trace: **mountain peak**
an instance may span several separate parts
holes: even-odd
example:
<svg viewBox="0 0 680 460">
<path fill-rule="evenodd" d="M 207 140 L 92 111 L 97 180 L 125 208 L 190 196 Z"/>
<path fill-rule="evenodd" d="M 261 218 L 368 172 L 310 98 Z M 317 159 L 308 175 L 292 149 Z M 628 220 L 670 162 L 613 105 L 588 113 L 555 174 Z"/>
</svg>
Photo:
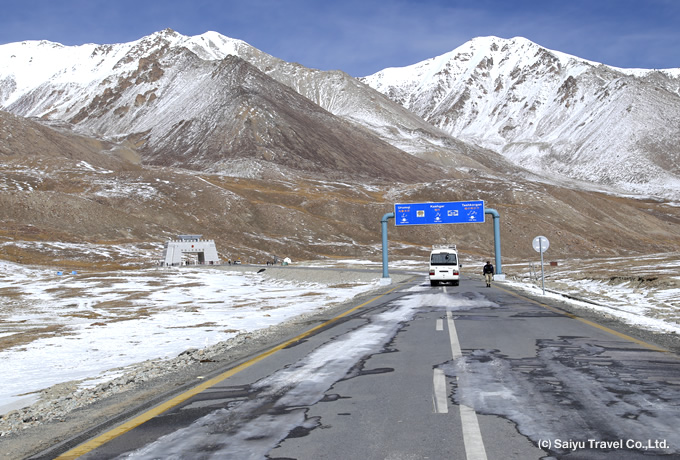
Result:
<svg viewBox="0 0 680 460">
<path fill-rule="evenodd" d="M 636 191 L 652 190 L 648 184 L 664 183 L 653 187 L 656 193 L 672 182 L 671 192 L 676 194 L 675 164 L 661 157 L 677 158 L 677 149 L 671 140 L 678 137 L 667 120 L 677 119 L 680 112 L 679 72 L 624 71 L 541 47 L 526 38 L 478 37 L 445 54 L 407 67 L 387 69 L 360 80 L 389 97 L 390 101 L 345 75 L 320 72 L 274 58 L 239 40 L 231 39 L 213 31 L 189 37 L 168 28 L 133 42 L 113 45 L 65 46 L 43 41 L 0 45 L 0 107 L 18 115 L 70 121 L 104 136 L 122 136 L 134 127 L 135 133 L 152 140 L 148 132 L 163 133 L 170 139 L 178 132 L 191 132 L 199 121 L 188 123 L 187 110 L 174 110 L 184 104 L 193 111 L 203 89 L 199 84 L 214 85 L 209 75 L 226 56 L 237 56 L 340 118 L 365 127 L 390 144 L 418 156 L 433 153 L 443 158 L 453 152 L 471 158 L 470 151 L 481 152 L 476 146 L 502 153 L 509 161 L 542 174 L 556 171 L 571 178 L 613 185 Z M 163 104 L 173 110 L 155 111 Z M 406 109 L 395 109 L 395 102 Z"/>
<path fill-rule="evenodd" d="M 677 158 L 680 153 L 670 140 L 677 136 L 677 128 L 667 121 L 680 117 L 680 73 L 627 70 L 615 68 L 544 48 L 524 38 L 478 37 L 443 55 L 407 67 L 386 69 L 361 80 L 454 137 L 500 152 L 512 162 L 542 175 L 556 172 L 569 178 L 609 185 L 633 192 L 673 197 L 680 196 L 679 164 L 668 168 L 668 158 Z"/>
<path fill-rule="evenodd" d="M 166 28 L 158 32 L 156 32 L 156 34 L 169 36 L 182 35 L 180 34 L 171 28 Z"/>
<path fill-rule="evenodd" d="M 332 114 L 288 86 L 279 82 L 239 56 L 246 56 L 267 68 L 276 67 L 278 61 L 240 41 L 212 32 L 193 37 L 187 37 L 167 28 L 131 43 L 85 47 L 64 47 L 59 53 L 51 55 L 36 54 L 36 48 L 30 48 L 17 58 L 31 64 L 12 75 L 0 73 L 0 106 L 17 115 L 64 121 L 75 125 L 79 131 L 110 139 L 129 139 L 134 141 L 145 163 L 229 174 L 245 161 L 265 169 L 331 177 L 358 177 L 413 181 L 417 179 L 433 180 L 445 176 L 442 169 L 413 156 Z"/>
</svg>

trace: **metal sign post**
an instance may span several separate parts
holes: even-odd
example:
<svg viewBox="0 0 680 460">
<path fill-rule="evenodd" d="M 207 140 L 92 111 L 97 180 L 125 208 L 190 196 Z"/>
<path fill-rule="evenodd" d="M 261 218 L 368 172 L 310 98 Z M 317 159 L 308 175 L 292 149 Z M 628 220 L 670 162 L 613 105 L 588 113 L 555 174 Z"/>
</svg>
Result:
<svg viewBox="0 0 680 460">
<path fill-rule="evenodd" d="M 388 244 L 387 231 L 387 225 L 388 219 L 395 217 L 395 213 L 385 213 L 381 221 L 382 233 L 382 257 L 383 275 L 380 281 L 380 284 L 383 285 L 391 284 L 391 280 L 389 276 L 388 269 L 388 253 L 387 248 Z"/>
<path fill-rule="evenodd" d="M 541 273 L 542 287 L 543 295 L 545 295 L 544 276 L 544 261 L 543 254 L 549 247 L 549 241 L 546 237 L 542 236 L 538 236 L 533 239 L 532 245 L 535 250 L 540 253 L 541 257 Z"/>
</svg>

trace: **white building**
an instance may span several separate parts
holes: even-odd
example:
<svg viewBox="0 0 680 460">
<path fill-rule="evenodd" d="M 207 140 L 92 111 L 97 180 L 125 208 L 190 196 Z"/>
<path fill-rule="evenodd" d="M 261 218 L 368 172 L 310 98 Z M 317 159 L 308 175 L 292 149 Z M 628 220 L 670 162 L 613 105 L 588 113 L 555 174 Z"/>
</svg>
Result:
<svg viewBox="0 0 680 460">
<path fill-rule="evenodd" d="M 163 263 L 164 266 L 173 266 L 182 264 L 183 258 L 188 264 L 194 263 L 211 265 L 220 263 L 214 240 L 201 240 L 202 235 L 179 235 L 177 240 L 172 240 L 168 241 L 164 244 Z"/>
</svg>

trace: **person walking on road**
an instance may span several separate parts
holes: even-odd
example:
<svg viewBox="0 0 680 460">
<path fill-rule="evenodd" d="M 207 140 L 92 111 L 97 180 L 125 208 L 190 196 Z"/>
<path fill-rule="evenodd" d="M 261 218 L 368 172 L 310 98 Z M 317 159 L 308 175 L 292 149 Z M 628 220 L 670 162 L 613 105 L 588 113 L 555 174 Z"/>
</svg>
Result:
<svg viewBox="0 0 680 460">
<path fill-rule="evenodd" d="M 491 282 L 493 279 L 494 272 L 494 268 L 490 261 L 487 261 L 486 265 L 484 265 L 483 270 L 483 274 L 485 278 L 486 282 L 486 286 L 489 287 L 491 286 Z"/>
</svg>

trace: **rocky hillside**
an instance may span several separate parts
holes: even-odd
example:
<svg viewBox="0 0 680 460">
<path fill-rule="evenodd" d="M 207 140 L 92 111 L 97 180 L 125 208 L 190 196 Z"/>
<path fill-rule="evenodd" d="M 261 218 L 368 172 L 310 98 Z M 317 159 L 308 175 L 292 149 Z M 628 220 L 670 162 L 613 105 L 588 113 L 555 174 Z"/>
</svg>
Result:
<svg viewBox="0 0 680 460">
<path fill-rule="evenodd" d="M 309 158 L 319 152 L 337 156 L 348 155 L 355 166 L 344 172 L 406 180 L 418 173 L 417 181 L 434 178 L 385 143 L 419 158 L 449 168 L 520 171 L 497 153 L 457 140 L 378 92 L 341 72 L 322 72 L 280 60 L 239 41 L 211 32 L 195 37 L 186 37 L 171 30 L 165 30 L 131 43 L 69 47 L 49 42 L 24 42 L 0 46 L 0 106 L 17 115 L 72 123 L 80 131 L 120 139 L 129 138 L 145 152 L 144 161 L 150 156 L 173 157 L 174 164 L 199 169 L 223 170 L 230 174 L 262 177 L 265 167 L 282 162 L 301 168 L 309 166 Z M 367 167 L 364 151 L 379 156 L 387 151 L 403 160 L 388 161 L 389 175 Z M 241 58 L 271 79 L 244 65 L 236 73 L 234 67 Z M 329 159 L 321 156 L 319 164 Z M 323 168 L 329 174 L 334 168 Z M 396 168 L 403 161 L 405 168 Z"/>
<path fill-rule="evenodd" d="M 289 256 L 297 260 L 323 257 L 380 258 L 380 217 L 391 210 L 394 202 L 459 201 L 474 196 L 501 212 L 503 253 L 506 258 L 535 257 L 530 241 L 538 234 L 544 234 L 551 240 L 551 258 L 606 256 L 680 250 L 680 221 L 676 208 L 662 202 L 625 198 L 599 192 L 585 191 L 500 175 L 460 172 L 458 178 L 418 183 L 397 183 L 344 180 L 340 181 L 300 175 L 285 179 L 251 179 L 176 168 L 140 165 L 127 159 L 104 141 L 68 135 L 28 120 L 2 113 L 0 132 L 21 133 L 22 142 L 13 144 L 11 155 L 3 147 L 0 166 L 0 259 L 65 267 L 146 265 L 161 257 L 162 242 L 181 233 L 198 233 L 215 240 L 222 257 L 262 263 L 274 256 Z M 425 257 L 429 244 L 456 241 L 465 253 L 487 256 L 493 253 L 492 223 L 479 224 L 405 227 L 388 226 L 391 256 Z"/>
<path fill-rule="evenodd" d="M 67 47 L 47 42 L 27 42 L 0 46 L 0 106 L 0 159 L 0 258 L 21 262 L 67 266 L 148 264 L 161 255 L 162 242 L 181 233 L 198 233 L 215 240 L 222 257 L 262 262 L 275 255 L 295 258 L 339 257 L 380 258 L 380 218 L 398 202 L 482 200 L 501 213 L 504 257 L 534 257 L 530 241 L 539 233 L 551 239 L 551 257 L 580 257 L 680 250 L 677 207 L 657 199 L 626 198 L 596 187 L 532 174 L 491 150 L 456 139 L 375 90 L 340 72 L 321 72 L 278 60 L 242 43 L 212 33 L 186 38 L 170 30 L 128 44 Z M 389 229 L 392 255 L 422 257 L 432 243 L 456 241 L 465 253 L 487 256 L 493 252 L 491 223 Z"/>
<path fill-rule="evenodd" d="M 258 177 L 272 175 L 283 177 L 296 170 L 340 178 L 348 176 L 397 180 L 433 179 L 444 176 L 438 168 L 389 145 L 365 130 L 361 130 L 326 111 L 236 56 L 229 56 L 222 60 L 203 60 L 185 47 L 173 47 L 159 35 L 155 41 L 138 45 L 124 53 L 108 49 L 96 48 L 89 56 L 96 64 L 86 61 L 80 64 L 79 75 L 90 70 L 99 78 L 85 82 L 61 82 L 56 78 L 43 81 L 31 89 L 10 91 L 6 107 L 16 114 L 69 123 L 79 132 L 135 144 L 145 164 L 182 167 L 197 170 Z M 5 88 L 20 88 L 17 75 L 5 78 Z M 40 65 L 36 57 L 30 65 Z M 113 73 L 104 73 L 108 65 Z M 69 80 L 79 80 L 75 74 Z"/>
<path fill-rule="evenodd" d="M 386 69 L 361 80 L 454 137 L 497 151 L 514 163 L 544 176 L 556 174 L 597 184 L 613 186 L 624 191 L 668 197 L 674 199 L 680 198 L 680 147 L 676 141 L 680 134 L 680 69 L 663 71 L 618 69 L 546 49 L 523 38 L 507 40 L 494 37 L 476 38 L 447 54 L 408 67 Z"/>
</svg>

